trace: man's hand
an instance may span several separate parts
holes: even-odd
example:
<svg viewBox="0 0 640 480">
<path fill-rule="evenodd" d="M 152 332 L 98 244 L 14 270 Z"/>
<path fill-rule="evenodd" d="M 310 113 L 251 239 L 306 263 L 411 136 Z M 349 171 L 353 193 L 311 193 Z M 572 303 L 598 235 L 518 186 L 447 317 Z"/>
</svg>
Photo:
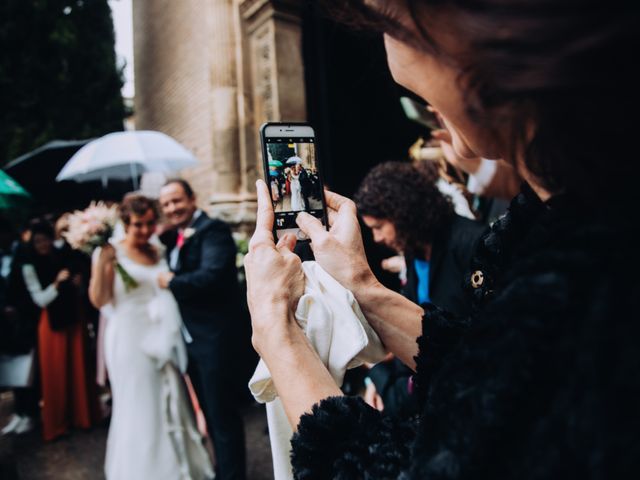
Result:
<svg viewBox="0 0 640 480">
<path fill-rule="evenodd" d="M 158 284 L 160 288 L 167 289 L 169 286 L 169 284 L 174 277 L 176 275 L 172 272 L 163 272 L 158 275 Z"/>
</svg>

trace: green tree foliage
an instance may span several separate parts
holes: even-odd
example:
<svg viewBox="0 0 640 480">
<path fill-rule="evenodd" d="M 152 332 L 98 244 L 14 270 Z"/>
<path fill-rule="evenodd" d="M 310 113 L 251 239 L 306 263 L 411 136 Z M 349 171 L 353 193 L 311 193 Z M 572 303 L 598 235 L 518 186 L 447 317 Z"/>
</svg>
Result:
<svg viewBox="0 0 640 480">
<path fill-rule="evenodd" d="M 0 118 L 0 163 L 4 163 L 53 139 L 77 139 L 88 138 L 123 129 L 124 107 L 120 91 L 123 83 L 122 69 L 117 67 L 114 46 L 115 38 L 111 13 L 107 0 L 1 0 L 0 5 Z"/>
<path fill-rule="evenodd" d="M 295 150 L 287 145 L 289 144 L 285 144 L 269 143 L 267 147 L 272 159 L 274 160 L 281 161 L 283 164 L 290 157 L 295 155 Z"/>
</svg>

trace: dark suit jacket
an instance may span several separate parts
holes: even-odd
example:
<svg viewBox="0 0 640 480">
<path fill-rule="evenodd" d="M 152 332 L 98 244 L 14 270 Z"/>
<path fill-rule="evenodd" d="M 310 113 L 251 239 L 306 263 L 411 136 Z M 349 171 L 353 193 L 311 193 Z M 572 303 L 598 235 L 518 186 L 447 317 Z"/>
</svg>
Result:
<svg viewBox="0 0 640 480">
<path fill-rule="evenodd" d="M 219 220 L 212 219 L 203 212 L 192 225 L 195 233 L 186 239 L 179 253 L 179 259 L 174 271 L 175 275 L 168 286 L 177 300 L 186 327 L 194 338 L 194 345 L 197 345 L 199 339 L 216 340 L 232 331 L 235 323 L 240 321 L 240 303 L 236 264 L 236 247 L 228 225 Z M 177 242 L 177 231 L 168 231 L 161 238 L 167 248 L 168 259 Z"/>
<path fill-rule="evenodd" d="M 484 224 L 454 214 L 446 226 L 440 230 L 433 241 L 431 254 L 429 276 L 429 296 L 432 303 L 457 315 L 465 315 L 470 313 L 471 299 L 467 295 L 464 288 L 464 275 L 469 271 L 471 258 L 478 240 L 487 228 Z M 412 258 L 409 255 L 406 259 L 407 267 L 407 282 L 402 293 L 408 298 L 417 303 L 417 276 Z"/>
</svg>

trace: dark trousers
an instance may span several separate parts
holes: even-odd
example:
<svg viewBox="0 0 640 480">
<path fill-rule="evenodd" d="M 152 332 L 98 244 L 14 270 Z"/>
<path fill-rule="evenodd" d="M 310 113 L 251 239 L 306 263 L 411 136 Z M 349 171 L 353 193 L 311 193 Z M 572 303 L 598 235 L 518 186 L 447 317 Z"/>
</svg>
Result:
<svg viewBox="0 0 640 480">
<path fill-rule="evenodd" d="M 213 442 L 216 460 L 216 480 L 244 480 L 246 476 L 246 461 L 244 428 L 237 395 L 238 390 L 237 381 L 233 376 L 233 369 L 229 365 L 230 359 L 221 358 L 213 346 L 204 351 L 192 345 L 188 346 L 189 354 L 189 363 L 188 372 L 205 417 L 209 434 Z"/>
<path fill-rule="evenodd" d="M 24 388 L 16 388 L 13 390 L 14 396 L 14 410 L 17 415 L 30 417 L 36 420 L 39 418 L 39 399 L 38 390 L 34 387 L 28 387 Z"/>
</svg>

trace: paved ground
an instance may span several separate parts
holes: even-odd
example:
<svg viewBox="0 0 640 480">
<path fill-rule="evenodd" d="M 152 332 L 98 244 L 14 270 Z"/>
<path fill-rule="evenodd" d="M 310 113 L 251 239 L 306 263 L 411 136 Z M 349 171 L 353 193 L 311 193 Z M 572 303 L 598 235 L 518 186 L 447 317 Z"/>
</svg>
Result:
<svg viewBox="0 0 640 480">
<path fill-rule="evenodd" d="M 18 437 L 12 435 L 0 437 L 0 480 L 104 480 L 103 467 L 105 446 L 108 428 L 106 424 L 88 431 L 75 431 L 68 436 L 49 443 L 44 443 L 38 430 Z M 248 475 L 249 480 L 265 480 L 273 478 L 269 443 L 266 431 L 266 417 L 262 406 L 255 405 L 247 408 L 244 414 L 247 437 Z M 12 395 L 3 392 L 0 396 L 0 427 L 6 424 L 12 408 Z"/>
</svg>

